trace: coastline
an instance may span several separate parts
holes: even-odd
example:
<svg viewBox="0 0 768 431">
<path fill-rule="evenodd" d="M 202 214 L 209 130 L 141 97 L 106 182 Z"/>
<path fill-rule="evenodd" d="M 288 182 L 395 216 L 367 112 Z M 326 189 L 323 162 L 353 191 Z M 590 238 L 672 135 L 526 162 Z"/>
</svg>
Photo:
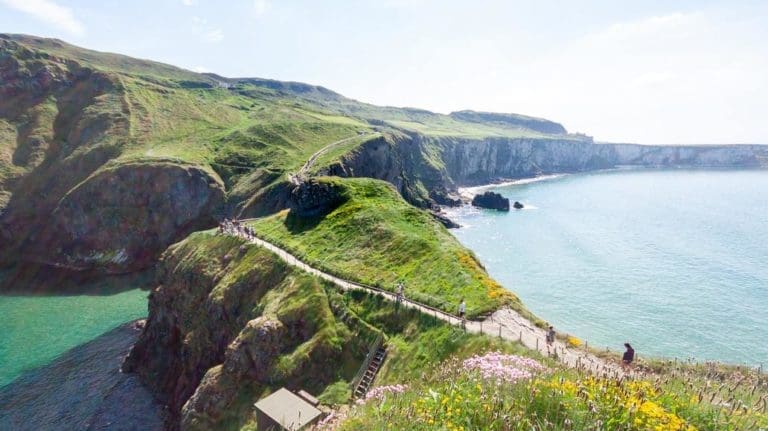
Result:
<svg viewBox="0 0 768 431">
<path fill-rule="evenodd" d="M 478 193 L 492 188 L 516 185 L 520 185 L 557 179 L 564 177 L 571 174 L 565 173 L 556 173 L 516 179 L 500 179 L 491 183 L 482 185 L 463 187 L 458 187 L 458 193 L 462 199 L 470 200 Z"/>
<path fill-rule="evenodd" d="M 671 363 L 712 364 L 748 369 L 760 369 L 766 365 L 754 359 L 750 361 L 734 358 L 713 358 L 701 351 L 696 355 L 681 355 L 674 352 L 660 353 L 656 352 L 643 355 L 645 360 L 650 363 L 666 362 Z M 520 185 L 562 178 L 578 173 L 559 173 L 519 179 L 502 179 L 486 184 L 463 187 L 459 187 L 458 190 L 463 200 L 471 199 L 474 194 L 493 188 L 514 185 Z M 688 167 L 684 166 L 672 167 L 617 166 L 617 167 L 579 173 L 591 174 L 630 171 L 647 171 L 651 172 L 666 171 L 739 171 L 765 171 L 765 168 L 732 168 Z M 621 353 L 620 349 L 602 344 L 589 342 L 589 351 L 600 357 L 610 354 Z M 466 215 L 467 207 L 466 203 L 458 207 L 443 207 L 449 217 L 462 223 L 462 226 L 472 226 L 458 219 L 459 214 Z M 558 330 L 559 334 L 572 335 L 583 341 L 590 341 L 580 337 L 578 331 L 570 332 Z M 536 317 L 546 321 L 546 317 L 536 314 Z M 530 320 L 526 320 L 526 325 L 534 326 Z M 474 211 L 468 214 L 476 214 Z M 478 209 L 477 213 L 483 211 Z M 465 244 L 470 249 L 475 250 Z"/>
</svg>

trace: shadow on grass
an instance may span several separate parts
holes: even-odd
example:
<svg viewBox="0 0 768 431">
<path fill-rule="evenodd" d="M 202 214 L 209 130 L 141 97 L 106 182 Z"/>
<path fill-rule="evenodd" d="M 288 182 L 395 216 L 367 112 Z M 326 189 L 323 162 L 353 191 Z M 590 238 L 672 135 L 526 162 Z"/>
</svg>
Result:
<svg viewBox="0 0 768 431">
<path fill-rule="evenodd" d="M 291 210 L 288 214 L 284 222 L 286 227 L 291 234 L 298 234 L 315 229 L 326 217 L 327 213 L 322 213 L 307 215 L 300 215 L 293 210 Z"/>
</svg>

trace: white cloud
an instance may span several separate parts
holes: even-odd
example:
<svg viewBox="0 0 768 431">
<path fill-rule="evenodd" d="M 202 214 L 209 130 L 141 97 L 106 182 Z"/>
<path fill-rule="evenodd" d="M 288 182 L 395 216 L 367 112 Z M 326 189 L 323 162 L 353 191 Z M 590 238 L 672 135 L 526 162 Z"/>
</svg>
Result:
<svg viewBox="0 0 768 431">
<path fill-rule="evenodd" d="M 191 69 L 195 72 L 200 73 L 207 73 L 211 71 L 207 68 L 203 66 L 195 66 Z"/>
<path fill-rule="evenodd" d="M 270 4 L 268 0 L 254 0 L 253 4 L 253 8 L 256 15 L 259 16 L 265 14 L 269 9 L 271 5 Z"/>
<path fill-rule="evenodd" d="M 60 5 L 50 0 L 0 0 L 9 7 L 33 16 L 38 19 L 53 25 L 74 35 L 82 35 L 85 31 L 85 27 L 74 15 L 71 9 Z"/>
<path fill-rule="evenodd" d="M 204 35 L 204 39 L 209 42 L 216 43 L 221 42 L 224 38 L 224 34 L 222 30 L 220 29 L 214 29 L 207 31 Z"/>
<path fill-rule="evenodd" d="M 192 6 L 194 4 L 194 0 L 181 0 L 181 3 L 185 6 Z"/>
</svg>

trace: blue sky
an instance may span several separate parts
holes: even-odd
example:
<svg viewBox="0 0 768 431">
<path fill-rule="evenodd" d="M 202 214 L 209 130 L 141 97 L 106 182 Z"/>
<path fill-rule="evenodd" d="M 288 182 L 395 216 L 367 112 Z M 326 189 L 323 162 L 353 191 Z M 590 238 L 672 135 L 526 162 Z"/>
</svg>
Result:
<svg viewBox="0 0 768 431">
<path fill-rule="evenodd" d="M 601 140 L 657 144 L 768 143 L 768 1 L 558 1 L 350 0 L 346 1 L 252 0 L 166 0 L 146 1 L 0 0 L 0 31 L 56 37 L 81 46 L 157 60 L 195 70 L 215 72 L 227 76 L 255 76 L 320 84 L 353 98 L 377 104 L 420 107 L 440 112 L 469 109 L 524 113 L 560 121 L 570 130 L 587 133 Z"/>
</svg>

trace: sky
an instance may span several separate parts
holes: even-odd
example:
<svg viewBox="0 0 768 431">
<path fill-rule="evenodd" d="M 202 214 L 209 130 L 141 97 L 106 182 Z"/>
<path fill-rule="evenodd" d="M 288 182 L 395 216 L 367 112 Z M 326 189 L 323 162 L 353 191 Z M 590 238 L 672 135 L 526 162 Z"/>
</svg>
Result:
<svg viewBox="0 0 768 431">
<path fill-rule="evenodd" d="M 306 82 L 327 87 L 353 99 L 383 105 L 418 107 L 444 113 L 464 109 L 520 113 L 560 121 L 569 131 L 589 134 L 600 141 L 652 144 L 699 144 L 768 143 L 768 1 L 733 1 L 505 0 L 227 0 L 132 0 L 0 0 L 0 32 L 21 33 L 58 38 L 80 46 L 165 62 L 193 70 L 211 72 L 230 77 L 258 77 Z"/>
</svg>

